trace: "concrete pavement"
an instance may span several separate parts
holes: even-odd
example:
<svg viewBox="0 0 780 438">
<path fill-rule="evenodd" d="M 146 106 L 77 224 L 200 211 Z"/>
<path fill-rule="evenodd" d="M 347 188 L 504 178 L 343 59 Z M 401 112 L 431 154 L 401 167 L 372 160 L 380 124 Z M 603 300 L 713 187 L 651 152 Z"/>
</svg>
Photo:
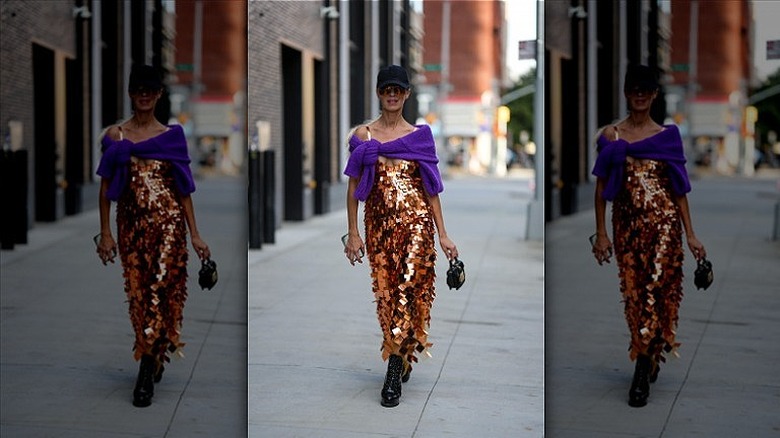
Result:
<svg viewBox="0 0 780 438">
<path fill-rule="evenodd" d="M 771 240 L 774 204 L 778 199 L 778 178 L 748 180 L 736 178 L 706 177 L 692 182 L 693 190 L 689 197 L 695 230 L 713 264 L 715 283 L 707 290 L 697 290 L 693 284 L 694 261 L 686 247 L 684 294 L 678 330 L 678 341 L 682 343 L 679 360 L 670 356 L 652 387 L 647 407 L 633 409 L 626 404 L 633 368 L 627 353 L 629 338 L 623 314 L 615 263 L 600 267 L 593 259 L 587 239 L 595 230 L 592 210 L 556 220 L 546 228 L 546 332 L 545 405 L 546 435 L 554 438 L 707 437 L 759 437 L 780 436 L 780 342 L 780 242 Z"/>
<path fill-rule="evenodd" d="M 173 359 L 156 389 L 152 407 L 139 409 L 130 404 L 138 366 L 132 356 L 133 334 L 127 314 L 120 263 L 104 267 L 97 258 L 91 237 L 99 231 L 98 212 L 94 210 L 50 224 L 36 224 L 29 234 L 29 244 L 2 253 L 1 321 L 2 351 L 0 376 L 2 384 L 0 434 L 4 437 L 228 437 L 246 435 L 246 185 L 242 178 L 211 177 L 197 181 L 198 190 L 193 196 L 199 228 L 218 264 L 219 282 L 213 291 L 202 291 L 197 284 L 198 262 L 190 250 L 188 301 L 185 306 L 182 339 L 186 344 L 184 359 Z"/>
<path fill-rule="evenodd" d="M 381 334 L 376 318 L 368 264 L 352 267 L 345 259 L 340 238 L 346 231 L 346 214 L 342 210 L 298 224 L 287 224 L 278 232 L 277 243 L 249 253 L 249 310 L 248 417 L 250 437 L 505 437 L 539 437 L 543 435 L 543 244 L 523 240 L 529 180 L 458 177 L 446 181 L 442 200 L 447 230 L 458 246 L 467 271 L 466 285 L 457 291 L 448 289 L 445 282 L 446 260 L 440 256 L 430 332 L 433 357 L 417 364 L 409 382 L 404 384 L 401 405 L 391 409 L 380 406 L 380 392 L 386 368 L 380 354 Z"/>
</svg>

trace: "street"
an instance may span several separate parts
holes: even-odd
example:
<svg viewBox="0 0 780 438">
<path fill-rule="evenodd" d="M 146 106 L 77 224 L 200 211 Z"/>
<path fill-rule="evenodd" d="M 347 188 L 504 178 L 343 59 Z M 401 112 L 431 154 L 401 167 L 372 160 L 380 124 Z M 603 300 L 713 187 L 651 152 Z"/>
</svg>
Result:
<svg viewBox="0 0 780 438">
<path fill-rule="evenodd" d="M 629 408 L 627 401 L 634 365 L 628 358 L 629 335 L 623 314 L 616 263 L 599 267 L 591 253 L 587 237 L 595 231 L 593 209 L 554 221 L 546 230 L 546 322 L 545 415 L 547 436 L 580 438 L 679 437 L 704 436 L 712 438 L 777 436 L 780 431 L 780 379 L 776 370 L 780 357 L 780 301 L 777 294 L 780 289 L 780 242 L 770 240 L 775 204 L 778 200 L 777 178 L 757 179 L 706 177 L 692 181 L 693 190 L 688 196 L 695 233 L 707 250 L 708 258 L 713 264 L 714 282 L 705 292 L 692 285 L 696 263 L 686 246 L 684 290 L 677 339 L 681 343 L 679 360 L 669 354 L 656 383 L 651 385 L 647 407 Z"/>
<path fill-rule="evenodd" d="M 132 356 L 133 336 L 124 296 L 122 272 L 119 262 L 103 267 L 96 254 L 92 236 L 100 230 L 97 209 L 49 224 L 39 223 L 29 232 L 30 243 L 2 253 L 2 360 L 2 415 L 0 433 L 3 437 L 141 437 L 244 436 L 246 429 L 246 191 L 243 178 L 211 177 L 196 181 L 197 191 L 192 195 L 200 233 L 211 249 L 213 259 L 218 263 L 219 281 L 213 291 L 201 290 L 197 283 L 198 261 L 190 247 L 188 298 L 184 311 L 182 341 L 186 343 L 184 359 L 174 359 L 166 368 L 162 382 L 156 385 L 152 407 L 139 409 L 130 404 L 138 367 Z"/>
<path fill-rule="evenodd" d="M 248 417 L 250 437 L 476 437 L 541 437 L 543 433 L 543 243 L 524 240 L 526 207 L 529 198 L 528 179 L 512 178 L 504 179 L 455 176 L 447 181 L 441 198 L 447 232 L 457 245 L 466 270 L 466 282 L 460 290 L 449 290 L 445 283 L 446 259 L 440 255 L 437 265 L 436 299 L 433 305 L 429 341 L 433 342 L 432 358 L 421 358 L 403 389 L 400 406 L 391 409 L 380 406 L 380 393 L 387 366 L 380 353 L 381 338 L 367 262 L 352 268 L 344 256 L 340 236 L 346 232 L 346 214 L 344 209 L 300 224 L 285 224 L 277 236 L 277 243 L 249 253 L 249 313 Z"/>
</svg>

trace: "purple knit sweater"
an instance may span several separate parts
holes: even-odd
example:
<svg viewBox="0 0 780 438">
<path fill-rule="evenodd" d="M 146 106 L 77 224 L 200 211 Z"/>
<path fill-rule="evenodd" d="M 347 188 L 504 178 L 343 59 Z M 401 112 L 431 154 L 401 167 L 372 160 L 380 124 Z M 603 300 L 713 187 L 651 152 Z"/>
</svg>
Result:
<svg viewBox="0 0 780 438">
<path fill-rule="evenodd" d="M 169 130 L 149 139 L 134 143 L 126 139 L 116 141 L 105 135 L 102 140 L 102 147 L 103 155 L 96 173 L 102 177 L 110 180 L 107 196 L 111 201 L 117 201 L 127 187 L 129 176 L 129 169 L 128 165 L 132 156 L 144 159 L 151 159 L 167 161 L 172 164 L 174 178 L 178 192 L 182 195 L 187 195 L 195 191 L 195 186 L 192 174 L 189 167 L 190 159 L 188 155 L 187 144 L 182 127 L 178 125 L 171 125 Z"/>
<path fill-rule="evenodd" d="M 438 161 L 435 144 L 430 127 L 426 125 L 417 125 L 414 131 L 397 139 L 382 143 L 374 139 L 364 141 L 353 135 L 349 140 L 349 149 L 351 154 L 344 172 L 348 176 L 360 179 L 354 194 L 355 198 L 362 201 L 367 199 L 373 185 L 375 174 L 375 166 L 379 155 L 392 159 L 399 159 L 417 162 L 421 171 L 422 180 L 427 194 L 433 196 L 443 191 L 443 185 L 437 165 Z"/>
<path fill-rule="evenodd" d="M 682 141 L 677 125 L 664 125 L 664 130 L 650 137 L 631 143 L 621 139 L 611 141 L 602 135 L 598 138 L 597 143 L 599 153 L 592 172 L 596 176 L 608 179 L 601 196 L 606 200 L 611 202 L 621 189 L 623 182 L 626 157 L 630 156 L 639 159 L 648 159 L 662 161 L 667 164 L 673 191 L 676 195 L 683 195 L 689 192 L 691 188 L 685 165 L 686 160 L 683 151 Z"/>
</svg>

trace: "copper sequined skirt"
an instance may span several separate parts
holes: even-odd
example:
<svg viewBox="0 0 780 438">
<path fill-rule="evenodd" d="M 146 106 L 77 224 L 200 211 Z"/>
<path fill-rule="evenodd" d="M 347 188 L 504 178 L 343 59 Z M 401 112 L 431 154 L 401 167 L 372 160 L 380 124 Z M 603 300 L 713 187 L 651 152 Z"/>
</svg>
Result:
<svg viewBox="0 0 780 438">
<path fill-rule="evenodd" d="M 612 213 L 615 252 L 619 270 L 621 292 L 625 308 L 625 315 L 631 337 L 630 357 L 633 361 L 639 354 L 648 355 L 655 361 L 664 361 L 663 352 L 675 352 L 679 345 L 675 340 L 679 307 L 682 299 L 683 261 L 682 231 L 678 209 L 674 201 L 665 163 L 656 161 L 648 161 L 644 164 L 626 163 L 624 187 L 613 202 Z"/>
<path fill-rule="evenodd" d="M 188 258 L 185 217 L 177 195 L 169 163 L 152 159 L 146 163 L 130 162 L 130 185 L 117 204 L 118 245 L 123 269 L 130 318 L 135 334 L 134 355 L 137 361 L 142 355 L 154 355 L 160 363 L 168 360 L 167 351 L 180 353 L 184 344 L 179 341 L 183 309 L 186 298 L 187 262 Z"/>
<path fill-rule="evenodd" d="M 374 185 L 365 205 L 366 248 L 372 272 L 372 282 L 379 322 L 383 333 L 382 354 L 384 361 L 392 354 L 401 356 L 406 366 L 417 361 L 416 353 L 425 353 L 432 344 L 428 342 L 428 329 L 430 322 L 430 309 L 435 296 L 434 288 L 436 255 L 434 235 L 435 229 L 430 206 L 423 185 L 417 163 L 404 161 L 396 165 L 378 163 Z"/>
</svg>

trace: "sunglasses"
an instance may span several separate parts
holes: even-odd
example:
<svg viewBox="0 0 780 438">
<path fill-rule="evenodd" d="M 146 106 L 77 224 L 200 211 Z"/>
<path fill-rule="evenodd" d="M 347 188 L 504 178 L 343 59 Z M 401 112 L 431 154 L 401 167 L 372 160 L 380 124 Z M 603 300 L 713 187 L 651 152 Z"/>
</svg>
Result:
<svg viewBox="0 0 780 438">
<path fill-rule="evenodd" d="M 643 86 L 633 86 L 627 90 L 627 94 L 632 95 L 634 95 L 645 94 L 645 95 L 654 93 L 657 89 Z"/>
<path fill-rule="evenodd" d="M 134 87 L 129 90 L 129 94 L 134 95 L 152 95 L 157 93 L 161 90 L 157 89 L 143 86 L 138 86 L 140 87 Z"/>
<path fill-rule="evenodd" d="M 391 85 L 383 88 L 379 89 L 379 94 L 383 96 L 388 95 L 400 95 L 406 92 L 408 90 L 404 88 L 396 85 Z"/>
</svg>

